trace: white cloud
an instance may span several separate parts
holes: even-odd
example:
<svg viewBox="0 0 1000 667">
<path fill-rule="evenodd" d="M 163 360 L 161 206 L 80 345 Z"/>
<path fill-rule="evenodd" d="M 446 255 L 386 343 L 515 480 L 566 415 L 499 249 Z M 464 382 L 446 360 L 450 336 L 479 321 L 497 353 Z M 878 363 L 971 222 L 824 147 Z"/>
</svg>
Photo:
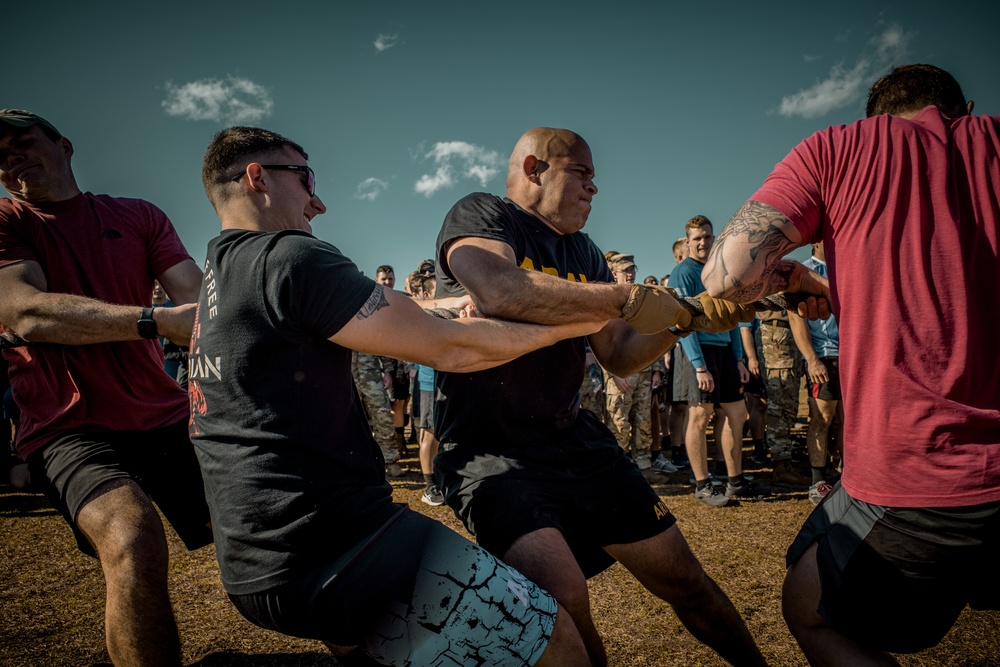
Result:
<svg viewBox="0 0 1000 667">
<path fill-rule="evenodd" d="M 354 197 L 358 199 L 369 201 L 375 201 L 382 192 L 388 188 L 389 183 L 374 177 L 369 177 L 357 185 Z"/>
<path fill-rule="evenodd" d="M 262 86 L 248 79 L 230 76 L 224 80 L 216 79 L 203 79 L 178 86 L 169 81 L 165 85 L 167 95 L 161 104 L 169 116 L 177 116 L 191 120 L 206 120 L 230 124 L 257 123 L 270 114 L 273 108 L 273 103 L 267 90 Z"/>
<path fill-rule="evenodd" d="M 785 97 L 781 101 L 776 112 L 787 117 L 797 116 L 812 118 L 824 115 L 833 110 L 853 104 L 863 97 L 869 83 L 891 66 L 903 64 L 909 43 L 916 34 L 904 30 L 896 24 L 891 24 L 884 32 L 871 38 L 853 67 L 847 68 L 838 63 L 832 67 L 827 78 L 806 89 Z"/>
<path fill-rule="evenodd" d="M 396 46 L 399 42 L 399 34 L 379 34 L 373 43 L 377 51 L 378 52 L 382 52 Z"/>
<path fill-rule="evenodd" d="M 475 179 L 482 188 L 486 188 L 490 180 L 496 177 L 500 172 L 502 159 L 499 153 L 467 142 L 453 141 L 435 143 L 429 152 L 424 155 L 424 160 L 433 160 L 435 167 L 433 173 L 423 174 L 414 185 L 415 192 L 430 197 L 439 190 L 454 186 L 458 178 Z"/>
<path fill-rule="evenodd" d="M 821 58 L 823 56 L 815 55 L 804 54 L 803 57 L 804 62 L 809 63 L 813 62 Z"/>
</svg>

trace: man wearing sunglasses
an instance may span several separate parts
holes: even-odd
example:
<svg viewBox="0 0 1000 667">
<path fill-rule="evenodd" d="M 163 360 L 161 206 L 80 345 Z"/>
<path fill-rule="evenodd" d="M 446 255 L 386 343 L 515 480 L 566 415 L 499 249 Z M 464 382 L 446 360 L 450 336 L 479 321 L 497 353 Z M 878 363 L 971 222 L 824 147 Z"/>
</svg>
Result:
<svg viewBox="0 0 1000 667">
<path fill-rule="evenodd" d="M 222 233 L 210 242 L 191 348 L 191 435 L 202 467 L 224 587 L 238 610 L 257 625 L 290 635 L 321 640 L 350 664 L 588 665 L 582 641 L 568 615 L 548 593 L 451 530 L 392 501 L 381 454 L 365 418 L 351 375 L 351 350 L 400 358 L 455 372 L 487 368 L 568 337 L 597 331 L 604 321 L 545 328 L 474 318 L 443 320 L 426 313 L 414 301 L 367 278 L 333 246 L 311 236 L 311 221 L 327 210 L 307 179 L 306 151 L 283 136 L 259 128 L 233 127 L 216 134 L 205 156 L 202 181 L 222 223 Z"/>
<path fill-rule="evenodd" d="M 73 144 L 48 121 L 28 111 L 0 109 L 0 181 L 11 197 L 0 201 L 0 328 L 11 347 L 4 350 L 21 419 L 17 448 L 28 464 L 32 483 L 42 490 L 70 524 L 82 552 L 99 558 L 106 582 L 106 634 L 108 651 L 114 664 L 180 665 L 179 641 L 167 590 L 168 547 L 154 501 L 190 549 L 210 542 L 211 535 L 199 470 L 186 434 L 187 395 L 164 370 L 159 335 L 183 345 L 188 344 L 201 274 L 164 214 L 148 202 L 80 192 L 72 168 Z M 151 307 L 154 278 L 158 280 L 178 307 Z"/>
</svg>

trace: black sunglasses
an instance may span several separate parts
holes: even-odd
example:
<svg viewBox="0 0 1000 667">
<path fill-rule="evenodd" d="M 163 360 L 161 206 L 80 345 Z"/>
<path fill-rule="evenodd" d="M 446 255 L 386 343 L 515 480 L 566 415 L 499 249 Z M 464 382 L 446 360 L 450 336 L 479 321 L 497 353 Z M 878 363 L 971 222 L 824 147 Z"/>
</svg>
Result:
<svg viewBox="0 0 1000 667">
<path fill-rule="evenodd" d="M 293 165 L 267 165 L 261 164 L 260 166 L 265 169 L 282 169 L 291 171 L 302 172 L 307 174 L 306 184 L 307 190 L 310 196 L 315 196 L 315 175 L 313 171 L 309 166 Z M 232 180 L 234 182 L 238 181 L 245 175 L 245 168 L 244 171 L 236 175 Z"/>
</svg>

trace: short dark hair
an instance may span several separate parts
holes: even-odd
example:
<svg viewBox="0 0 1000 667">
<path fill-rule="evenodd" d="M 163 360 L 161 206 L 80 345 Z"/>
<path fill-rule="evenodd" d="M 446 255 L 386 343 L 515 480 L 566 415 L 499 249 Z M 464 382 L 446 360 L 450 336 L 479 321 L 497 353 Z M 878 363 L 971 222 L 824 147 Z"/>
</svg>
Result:
<svg viewBox="0 0 1000 667">
<path fill-rule="evenodd" d="M 237 167 L 245 168 L 247 163 L 265 158 L 290 147 L 305 159 L 309 157 L 300 145 L 274 132 L 260 128 L 241 126 L 234 126 L 218 132 L 211 141 L 204 157 L 202 174 L 203 184 L 210 200 L 215 206 L 228 199 L 233 191 L 227 187 L 235 176 Z"/>
<path fill-rule="evenodd" d="M 898 114 L 920 110 L 928 106 L 934 106 L 950 116 L 960 110 L 964 113 L 967 102 L 958 82 L 949 72 L 928 64 L 911 64 L 897 67 L 874 83 L 870 89 L 866 109 L 866 116 L 870 117 L 886 114 Z"/>
<path fill-rule="evenodd" d="M 386 273 L 384 274 L 394 273 L 394 268 L 390 265 L 382 265 L 377 268 L 376 273 L 376 277 L 380 273 Z"/>
</svg>

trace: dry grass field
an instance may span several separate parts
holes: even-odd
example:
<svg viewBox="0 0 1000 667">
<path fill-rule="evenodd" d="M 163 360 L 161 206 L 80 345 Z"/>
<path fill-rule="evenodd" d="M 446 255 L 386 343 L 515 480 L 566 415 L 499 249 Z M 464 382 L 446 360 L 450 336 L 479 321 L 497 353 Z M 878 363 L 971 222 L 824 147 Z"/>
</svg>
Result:
<svg viewBox="0 0 1000 667">
<path fill-rule="evenodd" d="M 0 485 L 0 666 L 98 665 L 108 661 L 103 638 L 103 585 L 98 565 L 75 550 L 69 530 L 41 496 L 21 493 Z M 789 667 L 806 664 L 779 613 L 784 551 L 812 507 L 803 491 L 716 509 L 694 502 L 685 472 L 663 477 L 655 486 L 673 512 L 695 553 L 736 605 L 772 665 Z M 292 639 L 258 629 L 242 619 L 229 604 L 221 586 L 212 546 L 189 554 L 170 531 L 171 591 L 182 640 L 185 664 L 206 667 L 335 667 L 338 663 L 316 642 Z M 611 664 L 628 667 L 718 665 L 725 663 L 686 632 L 668 606 L 646 592 L 618 565 L 590 581 L 596 623 L 606 643 Z M 909 666 L 1000 666 L 1000 612 L 979 613 L 966 611 L 939 647 L 900 661 Z M 414 472 L 394 483 L 396 499 L 464 533 L 449 510 L 421 504 L 419 475 Z M 415 449 L 411 448 L 410 466 L 416 471 Z M 750 470 L 766 480 L 766 470 Z"/>
</svg>

